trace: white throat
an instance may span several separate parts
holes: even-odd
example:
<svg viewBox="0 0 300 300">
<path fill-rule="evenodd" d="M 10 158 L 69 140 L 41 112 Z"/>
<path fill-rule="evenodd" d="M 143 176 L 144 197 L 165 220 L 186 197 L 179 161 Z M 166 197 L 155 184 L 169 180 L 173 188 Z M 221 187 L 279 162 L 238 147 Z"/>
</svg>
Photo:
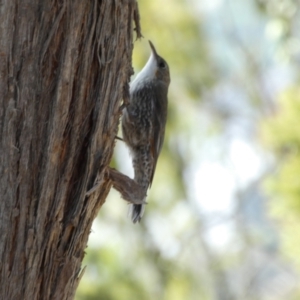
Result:
<svg viewBox="0 0 300 300">
<path fill-rule="evenodd" d="M 154 79 L 156 75 L 157 68 L 155 56 L 152 52 L 146 64 L 143 69 L 139 72 L 135 79 L 131 82 L 130 87 L 130 89 L 134 89 L 138 84 L 138 83 L 143 81 L 147 79 Z"/>
</svg>

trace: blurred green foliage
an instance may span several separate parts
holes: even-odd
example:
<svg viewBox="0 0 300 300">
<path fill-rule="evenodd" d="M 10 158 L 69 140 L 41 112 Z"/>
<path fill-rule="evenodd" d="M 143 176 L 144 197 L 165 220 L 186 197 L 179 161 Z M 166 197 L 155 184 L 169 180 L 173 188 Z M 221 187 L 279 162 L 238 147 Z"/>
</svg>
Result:
<svg viewBox="0 0 300 300">
<path fill-rule="evenodd" d="M 287 62 L 293 59 L 299 41 L 294 36 L 294 30 L 298 28 L 297 3 L 291 0 L 266 0 L 196 1 L 166 0 L 162 1 L 139 1 L 143 39 L 135 41 L 133 59 L 135 74 L 139 72 L 149 57 L 150 49 L 147 40 L 151 40 L 160 55 L 167 60 L 171 71 L 168 119 L 164 146 L 159 159 L 153 185 L 148 195 L 149 204 L 141 224 L 133 225 L 126 216 L 126 205 L 117 193 L 112 191 L 95 222 L 83 265 L 87 266 L 76 295 L 76 300 L 146 300 L 150 299 L 169 300 L 251 300 L 280 299 L 293 300 L 300 299 L 297 293 L 272 298 L 279 288 L 278 281 L 267 281 L 267 293 L 263 287 L 263 274 L 273 272 L 268 267 L 274 263 L 269 252 L 275 251 L 276 245 L 272 238 L 273 231 L 265 230 L 267 221 L 258 219 L 260 212 L 248 206 L 249 196 L 255 199 L 262 175 L 248 186 L 238 185 L 236 200 L 236 210 L 227 218 L 238 221 L 234 225 L 238 238 L 234 238 L 228 249 L 214 248 L 208 243 L 209 227 L 216 223 L 222 223 L 222 219 L 206 216 L 193 201 L 196 197 L 189 187 L 193 184 L 189 171 L 195 169 L 204 152 L 209 160 L 232 161 L 226 157 L 228 129 L 234 123 L 237 133 L 244 125 L 253 145 L 253 132 L 262 132 L 262 140 L 256 142 L 264 145 L 269 152 L 263 160 L 272 156 L 276 171 L 266 183 L 271 200 L 269 206 L 278 223 L 284 253 L 300 268 L 298 229 L 300 230 L 300 179 L 297 175 L 300 171 L 300 136 L 298 126 L 300 118 L 300 89 L 295 87 L 285 90 L 280 96 L 277 114 L 266 119 L 264 112 L 271 111 L 271 93 L 267 93 L 263 80 L 269 81 L 266 66 L 277 59 L 277 51 L 283 54 Z M 118 142 L 113 163 L 115 167 L 123 171 L 129 159 L 124 153 L 125 146 Z M 253 224 L 249 224 L 241 217 L 243 205 L 252 212 Z M 272 49 L 266 42 L 261 40 L 258 33 L 263 27 L 266 32 L 264 38 L 273 40 Z M 222 12 L 218 14 L 205 14 L 204 9 L 208 11 L 215 9 Z M 281 282 L 288 282 L 290 278 L 280 277 Z M 211 201 L 205 196 L 197 202 Z M 235 15 L 229 10 L 236 5 Z M 257 19 L 250 19 L 258 12 Z M 204 18 L 214 18 L 209 22 Z M 263 248 L 258 256 L 258 248 Z M 264 265 L 262 257 L 267 257 Z"/>
<path fill-rule="evenodd" d="M 263 126 L 263 140 L 276 156 L 276 160 L 280 162 L 273 175 L 266 182 L 267 187 L 271 195 L 272 199 L 271 206 L 273 215 L 277 218 L 280 223 L 282 244 L 284 248 L 284 252 L 300 270 L 300 258 L 299 254 L 300 248 L 300 241 L 297 236 L 300 229 L 300 133 L 299 129 L 300 111 L 300 91 L 299 87 L 291 87 L 282 93 L 279 99 L 278 108 L 274 116 L 264 121 Z"/>
</svg>

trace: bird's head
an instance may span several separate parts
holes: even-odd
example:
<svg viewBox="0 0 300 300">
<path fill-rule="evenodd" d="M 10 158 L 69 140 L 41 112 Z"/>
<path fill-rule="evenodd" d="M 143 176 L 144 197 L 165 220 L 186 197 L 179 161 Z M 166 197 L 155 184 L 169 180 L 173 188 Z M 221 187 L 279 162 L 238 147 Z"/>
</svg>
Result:
<svg viewBox="0 0 300 300">
<path fill-rule="evenodd" d="M 150 40 L 149 42 L 152 52 L 148 62 L 151 61 L 155 66 L 155 77 L 158 79 L 163 81 L 168 84 L 170 83 L 170 76 L 169 67 L 167 63 L 162 57 L 158 55 L 154 46 Z"/>
<path fill-rule="evenodd" d="M 137 77 L 139 80 L 144 79 L 142 80 L 149 79 L 156 79 L 160 81 L 168 86 L 170 82 L 170 76 L 169 67 L 167 63 L 162 57 L 158 55 L 156 50 L 154 46 L 150 40 L 149 42 L 151 49 L 151 54 L 146 64 Z"/>
</svg>

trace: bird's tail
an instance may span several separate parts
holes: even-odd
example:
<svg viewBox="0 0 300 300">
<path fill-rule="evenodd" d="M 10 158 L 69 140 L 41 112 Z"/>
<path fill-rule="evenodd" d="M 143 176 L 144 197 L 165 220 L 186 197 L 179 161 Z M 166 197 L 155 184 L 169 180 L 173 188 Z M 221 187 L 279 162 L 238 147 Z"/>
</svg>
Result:
<svg viewBox="0 0 300 300">
<path fill-rule="evenodd" d="M 134 175 L 134 179 L 143 189 L 145 193 L 145 198 L 142 199 L 144 204 L 139 205 L 137 204 L 131 204 L 129 212 L 131 216 L 133 223 L 139 222 L 144 214 L 146 201 L 146 194 L 150 183 L 151 172 L 153 163 L 152 160 L 152 157 L 149 155 L 150 151 L 148 144 L 147 146 L 142 146 L 135 150 L 135 154 L 133 158 Z"/>
<path fill-rule="evenodd" d="M 130 204 L 129 213 L 133 222 L 133 223 L 140 222 L 141 219 L 143 215 L 145 210 L 145 206 L 146 204 L 139 205 L 135 204 Z"/>
</svg>

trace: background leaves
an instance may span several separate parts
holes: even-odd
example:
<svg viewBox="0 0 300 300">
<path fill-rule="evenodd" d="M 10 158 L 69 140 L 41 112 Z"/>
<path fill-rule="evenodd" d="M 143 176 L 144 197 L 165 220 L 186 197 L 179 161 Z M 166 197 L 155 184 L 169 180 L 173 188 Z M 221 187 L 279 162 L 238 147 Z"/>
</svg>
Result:
<svg viewBox="0 0 300 300">
<path fill-rule="evenodd" d="M 135 42 L 133 62 L 136 74 L 143 66 L 151 53 L 147 41 L 151 40 L 157 48 L 158 53 L 168 61 L 171 71 L 171 83 L 169 95 L 169 112 L 165 144 L 159 160 L 145 215 L 140 225 L 133 225 L 126 216 L 127 206 L 116 192 L 112 190 L 95 223 L 90 237 L 86 259 L 87 269 L 77 292 L 76 300 L 111 299 L 210 299 L 250 299 L 298 299 L 300 295 L 299 284 L 299 241 L 298 237 L 300 202 L 300 183 L 298 174 L 300 170 L 299 148 L 300 142 L 299 125 L 300 115 L 298 79 L 299 75 L 299 5 L 296 1 L 247 0 L 181 1 L 167 0 L 163 4 L 159 1 L 139 1 L 144 40 Z M 113 164 L 126 175 L 132 175 L 131 160 L 125 145 L 118 141 Z"/>
</svg>

